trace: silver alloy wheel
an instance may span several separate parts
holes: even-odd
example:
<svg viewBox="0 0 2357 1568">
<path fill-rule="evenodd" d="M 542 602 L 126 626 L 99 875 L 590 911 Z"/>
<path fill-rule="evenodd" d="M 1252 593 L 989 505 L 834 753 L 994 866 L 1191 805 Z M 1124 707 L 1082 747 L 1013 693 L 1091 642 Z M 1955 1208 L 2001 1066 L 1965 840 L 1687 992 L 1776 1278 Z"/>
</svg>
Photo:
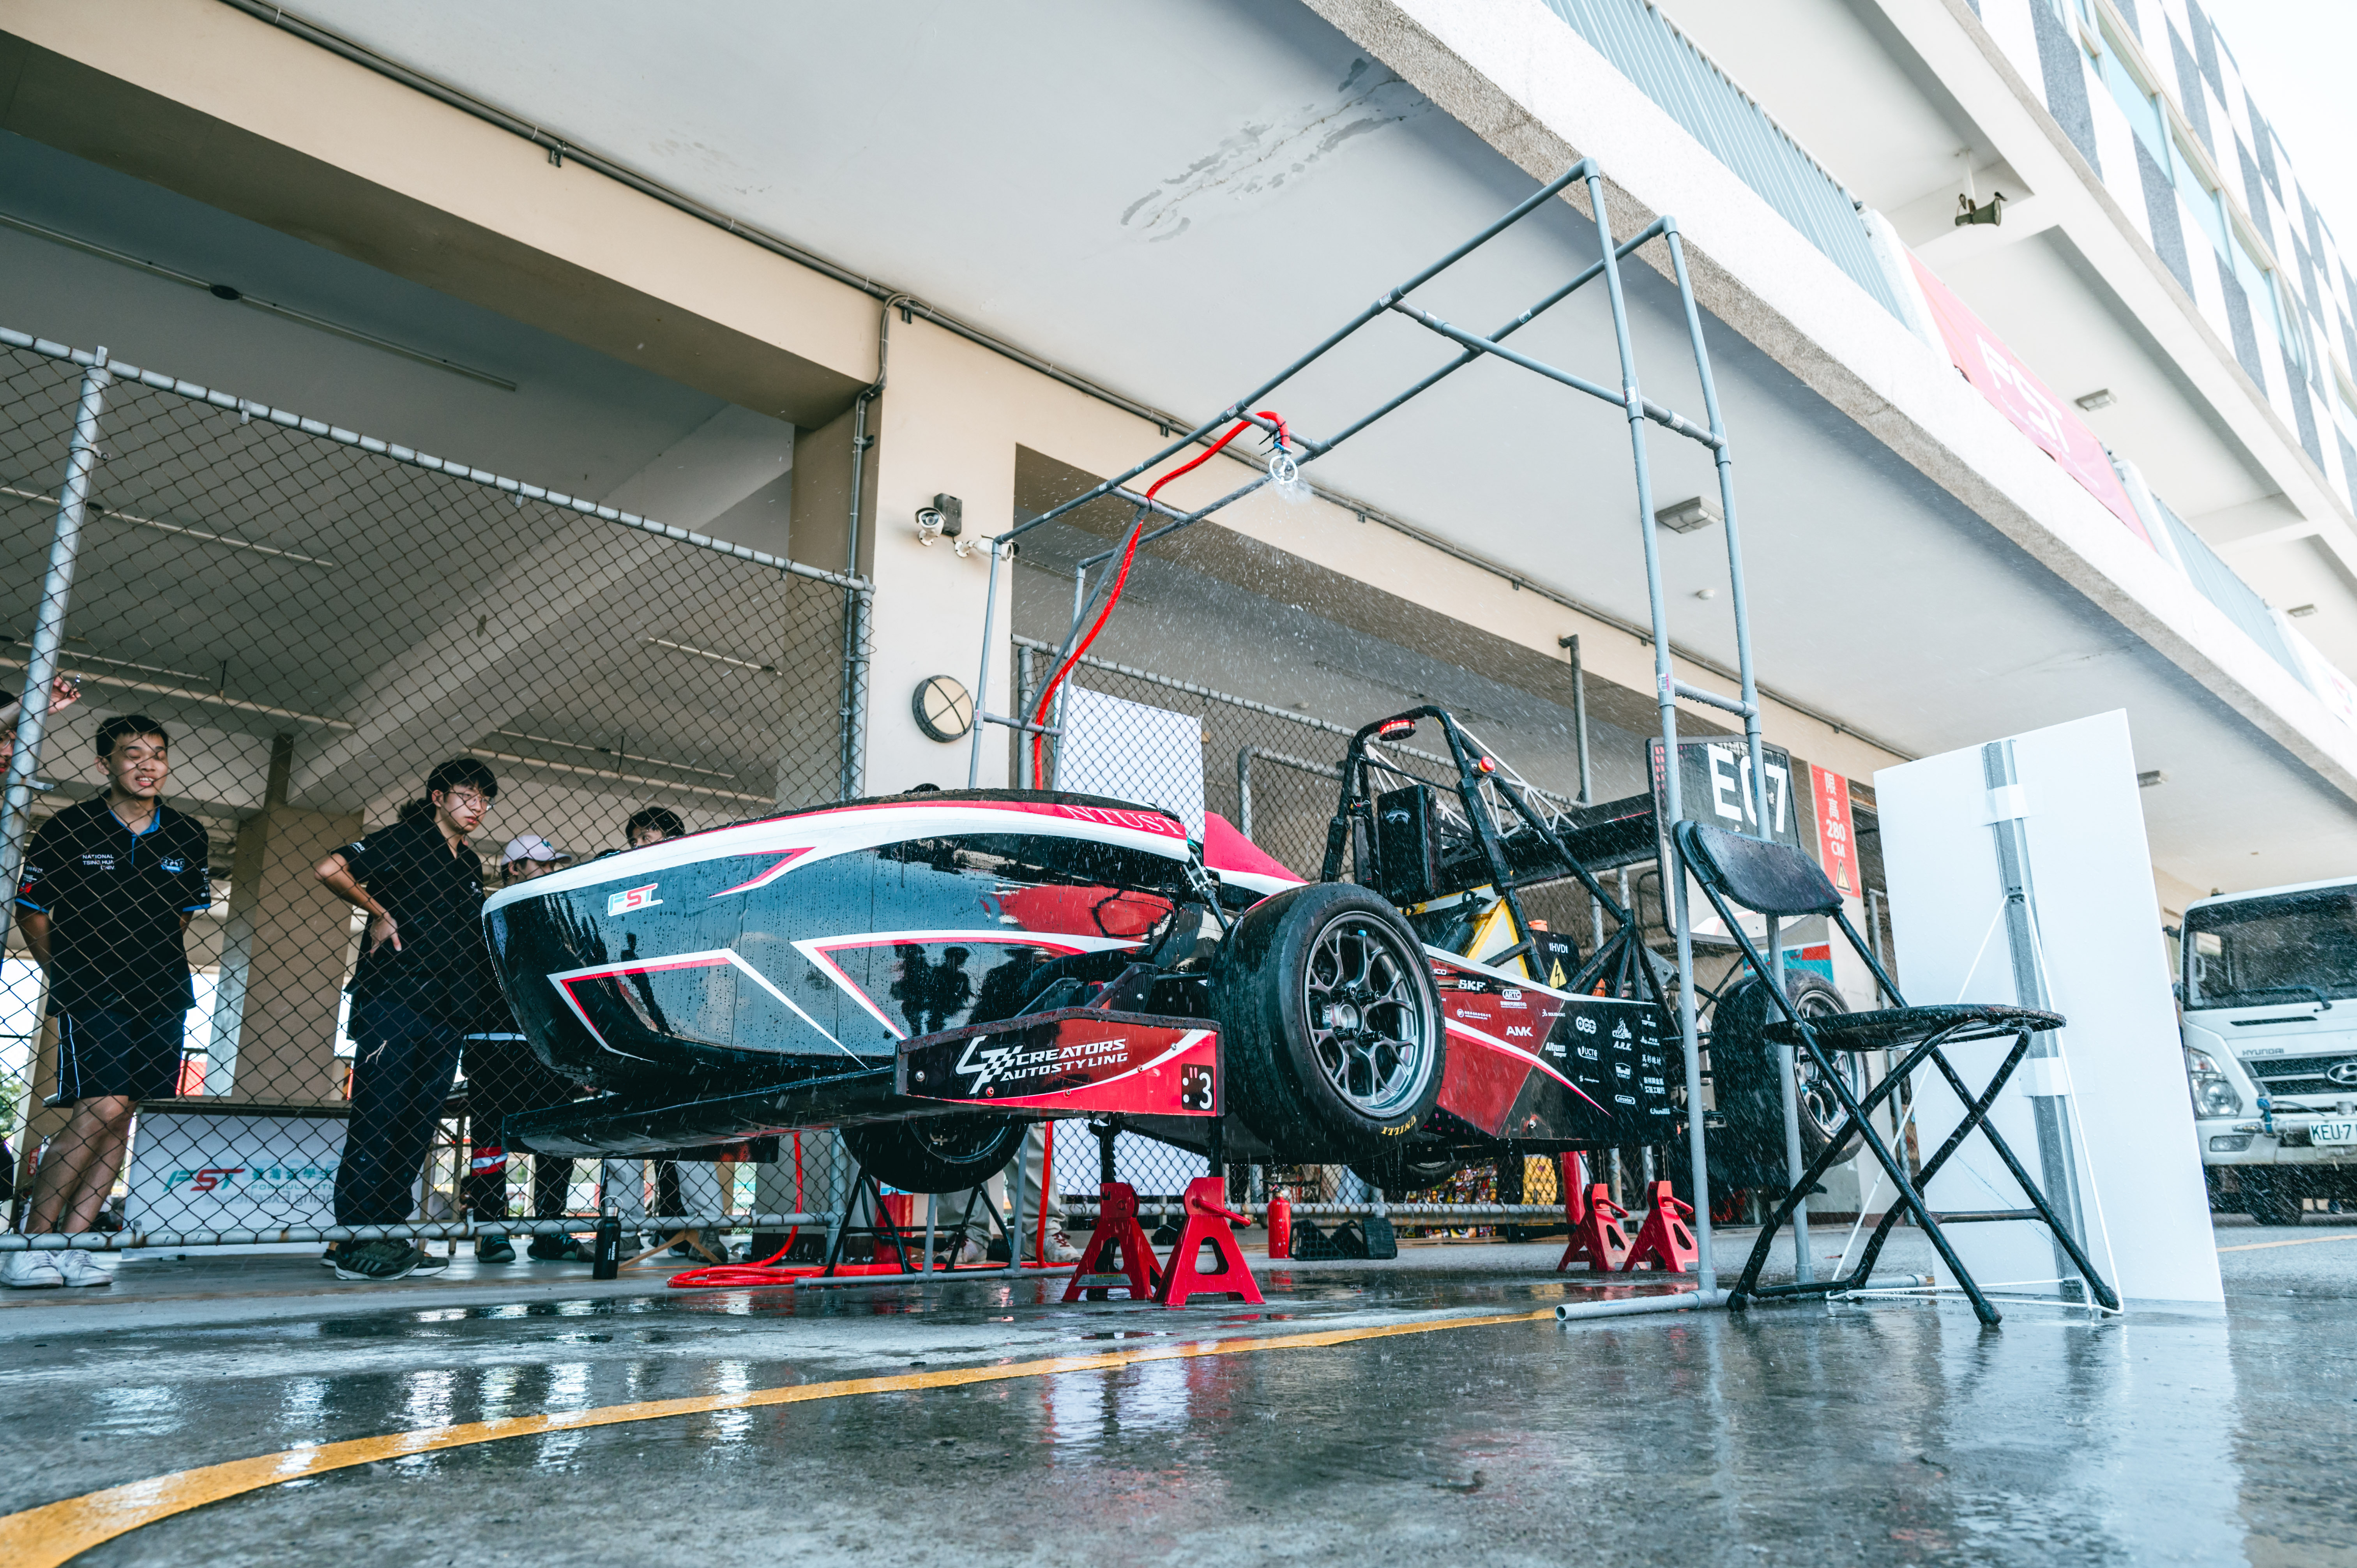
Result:
<svg viewBox="0 0 2357 1568">
<path fill-rule="evenodd" d="M 1820 1143 L 1830 1142 L 1848 1114 L 1827 1076 L 1805 1049 L 1795 1051 L 1796 1102 L 1804 1129 L 1810 1130 Z M 1869 1088 L 1864 1058 L 1857 1053 L 1827 1052 L 1853 1098 L 1862 1100 Z M 1813 993 L 1803 997 L 1798 1007 L 1803 1018 L 1813 1021 L 1845 1011 L 1824 995 Z"/>
<path fill-rule="evenodd" d="M 1313 940 L 1305 975 L 1304 1015 L 1309 1026 L 1311 1055 L 1337 1094 L 1369 1118 L 1380 1121 L 1415 1104 L 1432 1068 L 1429 1030 L 1415 967 L 1426 962 L 1421 953 L 1405 949 L 1393 931 L 1361 915 L 1345 914 L 1328 923 Z"/>
</svg>

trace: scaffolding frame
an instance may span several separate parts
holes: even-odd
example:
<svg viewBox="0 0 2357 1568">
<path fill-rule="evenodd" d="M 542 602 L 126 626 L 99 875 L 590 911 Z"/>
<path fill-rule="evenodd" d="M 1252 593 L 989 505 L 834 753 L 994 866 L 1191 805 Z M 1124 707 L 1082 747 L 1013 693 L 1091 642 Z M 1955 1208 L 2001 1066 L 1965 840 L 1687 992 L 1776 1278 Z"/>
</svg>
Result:
<svg viewBox="0 0 2357 1568">
<path fill-rule="evenodd" d="M 1435 262 L 1380 295 L 1304 354 L 1222 411 L 1123 473 L 992 538 L 969 777 L 978 779 L 985 729 L 993 724 L 1022 733 L 1055 734 L 1060 725 L 990 713 L 987 701 L 999 569 L 1024 534 L 1108 496 L 1132 504 L 1135 513 L 1118 544 L 1082 562 L 1076 573 L 1074 618 L 1057 661 L 1068 658 L 1113 576 L 1103 575 L 1094 596 L 1085 592 L 1087 570 L 1203 520 L 1273 481 L 1266 470 L 1202 507 L 1184 510 L 1129 488 L 1131 482 L 1242 420 L 1275 436 L 1276 426 L 1253 411 L 1261 402 L 1376 319 L 1395 314 L 1423 327 L 1459 350 L 1448 361 L 1326 437 L 1295 441 L 1297 466 L 1314 462 L 1469 365 L 1489 357 L 1624 410 L 1631 440 L 1637 515 L 1646 573 L 1660 736 L 1663 746 L 1663 830 L 1682 817 L 1677 703 L 1681 698 L 1731 714 L 1742 721 L 1755 821 L 1770 821 L 1731 452 L 1677 221 L 1664 214 L 1623 242 L 1612 236 L 1602 170 L 1585 157 Z M 1681 681 L 1673 667 L 1646 426 L 1651 424 L 1712 450 L 1730 577 L 1729 607 L 1737 645 L 1738 695 L 1732 699 Z M 1409 296 L 1577 185 L 1585 185 L 1598 258 L 1487 335 L 1464 329 L 1408 301 Z M 1699 423 L 1643 395 L 1620 263 L 1656 238 L 1665 242 L 1705 407 Z M 1701 1294 L 1716 1294 L 1691 919 L 1685 877 L 1678 875 L 1671 907 L 1676 956 L 1678 1026 L 1684 1052 Z M 1620 372 L 1619 390 L 1508 348 L 1504 340 L 1600 276 L 1609 298 Z M 1788 1142 L 1798 1143 L 1797 1112 L 1788 1064 L 1784 1078 Z M 1808 1278 L 1805 1231 L 1796 1220 L 1796 1253 L 1803 1278 Z M 1770 929 L 1771 983 L 1781 984 L 1781 953 Z"/>
</svg>

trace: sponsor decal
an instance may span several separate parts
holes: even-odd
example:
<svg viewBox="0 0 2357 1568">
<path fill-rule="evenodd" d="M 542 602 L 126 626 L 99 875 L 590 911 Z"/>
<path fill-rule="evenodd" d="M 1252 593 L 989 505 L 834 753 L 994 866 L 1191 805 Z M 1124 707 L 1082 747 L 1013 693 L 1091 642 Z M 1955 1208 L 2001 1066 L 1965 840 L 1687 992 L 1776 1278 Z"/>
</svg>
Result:
<svg viewBox="0 0 2357 1568">
<path fill-rule="evenodd" d="M 1533 1028 L 1528 1026 L 1506 1026 L 1503 1033 L 1509 1037 L 1522 1036 L 1526 1037 L 1533 1036 Z"/>
<path fill-rule="evenodd" d="M 160 864 L 161 870 L 167 874 L 178 875 L 186 871 L 188 863 L 183 857 L 175 856 L 162 860 Z"/>
<path fill-rule="evenodd" d="M 170 1170 L 166 1180 L 167 1192 L 185 1186 L 189 1192 L 218 1193 L 226 1197 L 240 1190 L 333 1181 L 338 1166 L 334 1162 L 313 1165 L 179 1167 Z M 241 1176 L 246 1178 L 241 1182 L 231 1179 Z"/>
<path fill-rule="evenodd" d="M 952 1070 L 972 1078 L 967 1093 L 988 1096 L 997 1092 L 994 1086 L 1046 1077 L 1074 1067 L 1115 1067 L 1128 1062 L 1129 1042 L 1122 1037 L 1049 1046 L 1027 1051 L 1020 1044 L 992 1046 L 992 1036 L 978 1036 L 970 1042 Z"/>
<path fill-rule="evenodd" d="M 1595 1034 L 1598 1029 L 1598 1025 L 1593 1017 L 1581 1014 L 1573 1019 L 1574 1027 L 1581 1033 Z"/>
<path fill-rule="evenodd" d="M 86 867 L 102 870 L 113 870 L 115 865 L 115 856 L 110 853 L 89 853 L 80 856 L 80 864 Z"/>
<path fill-rule="evenodd" d="M 619 916 L 627 912 L 656 907 L 663 903 L 662 899 L 653 897 L 660 884 L 651 883 L 642 886 L 619 891 L 609 896 L 607 905 L 607 913 L 609 918 Z"/>
</svg>

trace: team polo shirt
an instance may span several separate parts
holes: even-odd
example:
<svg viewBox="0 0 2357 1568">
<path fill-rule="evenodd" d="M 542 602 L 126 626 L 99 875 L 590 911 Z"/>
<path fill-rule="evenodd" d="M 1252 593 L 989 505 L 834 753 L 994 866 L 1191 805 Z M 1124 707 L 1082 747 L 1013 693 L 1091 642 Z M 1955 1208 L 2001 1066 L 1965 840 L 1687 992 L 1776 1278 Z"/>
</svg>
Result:
<svg viewBox="0 0 2357 1568">
<path fill-rule="evenodd" d="M 402 947 L 397 952 L 389 941 L 369 951 L 367 937 L 350 989 L 354 1004 L 392 1001 L 447 1024 L 473 1025 L 498 997 L 480 920 L 483 890 L 480 861 L 470 849 L 453 854 L 431 814 L 421 813 L 415 820 L 383 828 L 340 850 L 352 875 L 393 918 Z"/>
<path fill-rule="evenodd" d="M 180 917 L 210 908 L 207 832 L 196 820 L 158 803 L 145 831 L 134 833 L 102 796 L 66 807 L 47 820 L 33 834 L 16 896 L 18 905 L 50 917 L 49 1013 L 75 1015 L 102 1010 L 152 1017 L 182 1014 L 195 1004 Z"/>
</svg>

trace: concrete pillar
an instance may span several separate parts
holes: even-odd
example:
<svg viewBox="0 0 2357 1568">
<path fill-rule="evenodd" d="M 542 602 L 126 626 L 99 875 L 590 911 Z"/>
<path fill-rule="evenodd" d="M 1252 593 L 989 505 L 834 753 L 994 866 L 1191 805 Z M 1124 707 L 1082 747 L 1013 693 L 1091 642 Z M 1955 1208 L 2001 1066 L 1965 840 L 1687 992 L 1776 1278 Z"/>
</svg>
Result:
<svg viewBox="0 0 2357 1568">
<path fill-rule="evenodd" d="M 359 836 L 364 821 L 361 812 L 321 812 L 291 807 L 285 800 L 293 756 L 293 736 L 274 738 L 264 809 L 241 822 L 231 875 L 231 887 L 214 1011 L 206 1093 L 244 1100 L 290 1103 L 329 1103 L 342 1101 L 342 1068 L 333 1050 L 340 996 L 352 946 L 349 908 L 317 882 L 312 872 L 318 860 Z"/>
</svg>

